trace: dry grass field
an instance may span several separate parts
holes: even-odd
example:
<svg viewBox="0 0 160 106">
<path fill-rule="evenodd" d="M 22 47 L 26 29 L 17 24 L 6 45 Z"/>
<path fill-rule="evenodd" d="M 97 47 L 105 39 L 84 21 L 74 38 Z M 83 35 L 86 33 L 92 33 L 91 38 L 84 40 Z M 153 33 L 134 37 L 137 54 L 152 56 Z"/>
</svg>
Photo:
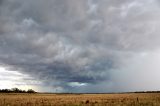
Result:
<svg viewBox="0 0 160 106">
<path fill-rule="evenodd" d="M 0 106 L 160 106 L 160 94 L 158 93 L 137 93 L 119 94 L 38 94 L 40 93 L 34 94 L 16 94 L 12 93 L 8 94 L 4 93 L 1 93 L 0 96 Z"/>
</svg>

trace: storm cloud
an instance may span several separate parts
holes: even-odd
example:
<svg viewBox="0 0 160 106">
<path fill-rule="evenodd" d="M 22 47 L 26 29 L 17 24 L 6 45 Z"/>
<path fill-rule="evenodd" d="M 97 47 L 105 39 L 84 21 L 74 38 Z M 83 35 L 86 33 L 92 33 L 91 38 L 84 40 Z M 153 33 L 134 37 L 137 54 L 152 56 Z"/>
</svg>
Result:
<svg viewBox="0 0 160 106">
<path fill-rule="evenodd" d="M 124 91 L 147 90 L 153 90 L 160 89 L 160 86 L 157 85 L 160 80 L 157 75 L 160 68 L 157 63 L 160 62 L 160 46 L 160 29 L 159 31 L 160 23 L 160 5 L 158 0 L 82 0 L 26 0 L 0 0 L 0 65 L 9 71 L 13 71 L 13 70 L 22 74 L 30 76 L 29 80 L 34 80 L 41 82 L 36 85 L 40 91 L 72 92 L 111 92 Z M 23 81 L 28 81 L 24 76 Z M 0 80 L 5 78 L 1 76 Z M 147 79 L 153 77 L 151 80 Z"/>
</svg>

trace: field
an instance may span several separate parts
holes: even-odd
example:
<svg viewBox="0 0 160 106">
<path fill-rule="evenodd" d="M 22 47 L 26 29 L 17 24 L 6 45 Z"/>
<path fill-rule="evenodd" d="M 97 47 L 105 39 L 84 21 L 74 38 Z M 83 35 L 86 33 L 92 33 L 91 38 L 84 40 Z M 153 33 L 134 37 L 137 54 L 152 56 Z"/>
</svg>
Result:
<svg viewBox="0 0 160 106">
<path fill-rule="evenodd" d="M 27 94 L 5 93 L 1 93 L 0 96 L 0 106 L 160 106 L 160 93 L 135 93 L 117 94 L 39 94 L 41 93 L 33 94 Z"/>
</svg>

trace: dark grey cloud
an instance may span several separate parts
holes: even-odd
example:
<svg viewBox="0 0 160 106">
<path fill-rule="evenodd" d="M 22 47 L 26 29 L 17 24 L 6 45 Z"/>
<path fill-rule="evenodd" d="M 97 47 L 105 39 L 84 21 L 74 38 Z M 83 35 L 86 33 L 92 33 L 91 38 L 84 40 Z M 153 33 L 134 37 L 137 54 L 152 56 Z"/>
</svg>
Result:
<svg viewBox="0 0 160 106">
<path fill-rule="evenodd" d="M 124 88 L 120 88 L 120 85 L 114 85 L 119 82 L 118 79 L 122 76 L 115 74 L 121 72 L 123 73 L 126 65 L 129 66 L 128 70 L 135 66 L 128 64 L 133 57 L 144 56 L 143 54 L 146 54 L 159 49 L 159 40 L 160 40 L 158 27 L 160 26 L 159 19 L 160 15 L 159 13 L 160 9 L 156 0 L 103 0 L 99 1 L 93 0 L 82 0 L 78 1 L 72 0 L 26 0 L 2 0 L 0 3 L 0 63 L 2 67 L 6 67 L 10 70 L 16 70 L 24 74 L 27 74 L 43 83 L 39 88 L 45 90 L 41 87 L 44 85 L 51 89 L 60 89 L 60 91 L 89 92 L 101 92 L 112 91 L 111 88 L 115 91 L 124 90 Z M 124 76 L 127 76 L 129 71 L 126 71 Z M 90 91 L 90 87 L 96 88 Z M 103 88 L 103 84 L 107 84 Z"/>
</svg>

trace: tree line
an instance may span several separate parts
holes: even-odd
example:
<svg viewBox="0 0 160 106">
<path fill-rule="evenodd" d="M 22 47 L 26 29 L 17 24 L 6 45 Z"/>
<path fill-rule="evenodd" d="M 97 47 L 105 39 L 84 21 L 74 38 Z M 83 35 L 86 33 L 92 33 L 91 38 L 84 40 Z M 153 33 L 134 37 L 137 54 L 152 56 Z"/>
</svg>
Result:
<svg viewBox="0 0 160 106">
<path fill-rule="evenodd" d="M 34 89 L 22 90 L 17 88 L 13 88 L 11 89 L 0 89 L 0 93 L 36 93 L 36 91 L 32 90 Z"/>
<path fill-rule="evenodd" d="M 160 93 L 160 91 L 136 91 L 138 92 L 133 92 L 136 93 Z"/>
</svg>

